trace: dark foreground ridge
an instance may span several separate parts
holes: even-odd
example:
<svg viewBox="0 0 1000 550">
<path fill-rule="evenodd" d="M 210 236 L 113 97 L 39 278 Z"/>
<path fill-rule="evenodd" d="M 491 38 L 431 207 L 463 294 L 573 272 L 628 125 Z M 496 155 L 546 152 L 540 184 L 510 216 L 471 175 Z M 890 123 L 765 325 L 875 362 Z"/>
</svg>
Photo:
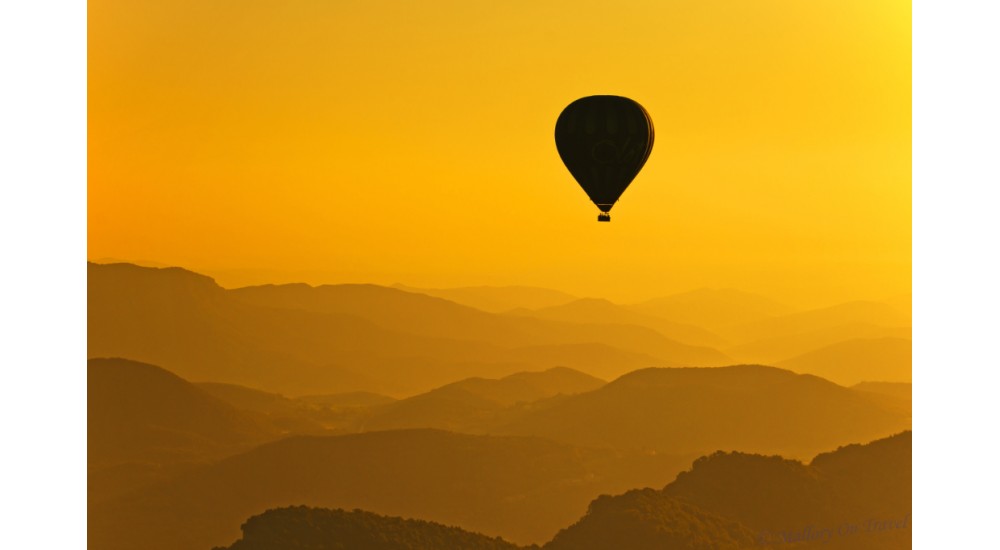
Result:
<svg viewBox="0 0 1000 550">
<path fill-rule="evenodd" d="M 387 550 L 432 550 L 451 549 L 476 550 L 527 550 L 538 546 L 522 547 L 498 538 L 494 538 L 433 522 L 384 516 L 360 510 L 348 511 L 340 509 L 332 510 L 299 506 L 268 510 L 262 514 L 252 517 L 242 526 L 243 538 L 226 547 L 218 547 L 214 550 L 331 550 L 354 549 Z"/>
<path fill-rule="evenodd" d="M 719 452 L 696 460 L 693 467 L 661 490 L 639 488 L 617 496 L 602 495 L 591 503 L 586 515 L 545 544 L 543 550 L 733 550 L 755 548 L 886 550 L 901 550 L 911 548 L 911 432 L 905 432 L 864 445 L 850 445 L 818 456 L 809 464 L 774 456 Z M 223 550 L 334 549 L 412 550 L 421 549 L 530 549 L 506 541 L 430 522 L 395 518 L 357 510 L 353 512 L 300 507 L 272 510 L 251 518 L 242 526 L 243 538 Z"/>
<path fill-rule="evenodd" d="M 660 491 L 649 489 L 634 490 L 618 496 L 602 496 L 592 502 L 586 515 L 545 545 L 545 550 L 597 550 L 611 548 L 622 550 L 684 549 L 807 548 L 866 550 L 901 550 L 911 548 L 911 435 L 909 431 L 864 445 L 851 445 L 817 456 L 809 465 L 775 456 L 720 452 L 698 459 L 690 469 Z"/>
</svg>

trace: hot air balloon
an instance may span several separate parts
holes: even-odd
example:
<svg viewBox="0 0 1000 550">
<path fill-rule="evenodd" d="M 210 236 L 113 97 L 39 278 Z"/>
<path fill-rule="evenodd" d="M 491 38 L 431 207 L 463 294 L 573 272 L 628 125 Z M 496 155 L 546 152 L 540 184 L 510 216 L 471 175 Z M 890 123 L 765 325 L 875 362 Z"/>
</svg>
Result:
<svg viewBox="0 0 1000 550">
<path fill-rule="evenodd" d="M 569 171 L 599 209 L 598 221 L 610 222 L 610 210 L 644 165 L 652 149 L 654 134 L 652 122 L 646 110 L 638 103 L 628 98 L 608 95 L 596 95 L 578 99 L 564 109 L 556 122 L 555 139 L 559 154 Z"/>
</svg>

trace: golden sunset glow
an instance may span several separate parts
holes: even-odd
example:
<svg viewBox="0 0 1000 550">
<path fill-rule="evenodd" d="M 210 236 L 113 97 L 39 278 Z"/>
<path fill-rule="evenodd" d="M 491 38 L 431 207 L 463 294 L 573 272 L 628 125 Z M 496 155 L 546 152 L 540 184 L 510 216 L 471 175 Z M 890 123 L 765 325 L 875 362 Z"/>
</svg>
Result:
<svg viewBox="0 0 1000 550">
<path fill-rule="evenodd" d="M 732 287 L 806 303 L 898 295 L 910 292 L 910 3 L 855 0 L 468 2 L 157 0 L 141 2 L 94 0 L 89 3 L 89 100 L 88 256 L 186 266 L 211 275 L 226 286 L 288 281 L 402 283 L 418 286 L 535 285 L 618 300 L 636 300 L 699 287 Z M 613 210 L 611 224 L 596 223 L 597 210 L 560 162 L 552 132 L 560 111 L 574 99 L 593 94 L 625 95 L 641 103 L 652 117 L 657 137 L 648 163 Z"/>
</svg>

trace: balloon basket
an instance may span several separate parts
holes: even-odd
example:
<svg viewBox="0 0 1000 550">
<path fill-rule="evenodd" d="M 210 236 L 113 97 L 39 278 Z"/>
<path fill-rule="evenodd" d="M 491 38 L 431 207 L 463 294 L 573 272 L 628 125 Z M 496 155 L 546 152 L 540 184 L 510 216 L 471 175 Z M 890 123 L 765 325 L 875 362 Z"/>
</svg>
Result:
<svg viewBox="0 0 1000 550">
<path fill-rule="evenodd" d="M 598 216 L 597 220 L 600 222 L 610 222 L 611 218 L 609 213 L 600 213 Z"/>
</svg>

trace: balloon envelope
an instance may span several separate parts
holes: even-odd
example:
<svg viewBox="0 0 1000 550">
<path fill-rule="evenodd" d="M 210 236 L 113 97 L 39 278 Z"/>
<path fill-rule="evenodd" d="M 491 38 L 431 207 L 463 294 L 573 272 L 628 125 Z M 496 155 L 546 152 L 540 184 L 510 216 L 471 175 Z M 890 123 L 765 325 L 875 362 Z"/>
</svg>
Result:
<svg viewBox="0 0 1000 550">
<path fill-rule="evenodd" d="M 604 222 L 610 219 L 607 214 L 644 165 L 651 151 L 654 137 L 652 121 L 643 107 L 633 100 L 621 96 L 599 95 L 578 99 L 564 109 L 557 120 L 555 132 L 556 147 L 565 165 L 590 198 L 604 214 L 598 218 Z"/>
</svg>

